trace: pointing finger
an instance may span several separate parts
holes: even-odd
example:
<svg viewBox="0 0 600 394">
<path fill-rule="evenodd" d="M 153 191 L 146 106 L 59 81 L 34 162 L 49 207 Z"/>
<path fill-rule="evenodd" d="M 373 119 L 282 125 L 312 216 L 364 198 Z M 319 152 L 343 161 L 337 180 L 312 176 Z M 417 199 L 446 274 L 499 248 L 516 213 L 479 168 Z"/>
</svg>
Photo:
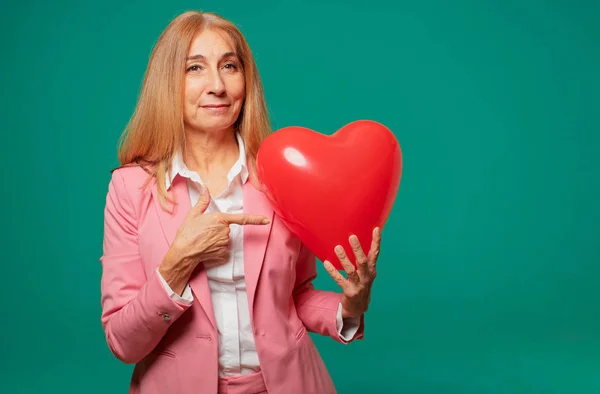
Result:
<svg viewBox="0 0 600 394">
<path fill-rule="evenodd" d="M 270 221 L 267 217 L 259 215 L 237 214 L 225 214 L 221 215 L 221 221 L 227 224 L 250 225 L 264 225 L 270 223 Z"/>
</svg>

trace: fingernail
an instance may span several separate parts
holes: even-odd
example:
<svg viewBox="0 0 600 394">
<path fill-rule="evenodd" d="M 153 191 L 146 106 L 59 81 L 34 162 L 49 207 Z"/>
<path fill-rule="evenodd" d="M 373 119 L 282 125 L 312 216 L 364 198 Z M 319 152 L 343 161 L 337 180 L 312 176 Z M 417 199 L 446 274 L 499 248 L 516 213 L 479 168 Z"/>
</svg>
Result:
<svg viewBox="0 0 600 394">
<path fill-rule="evenodd" d="M 335 252 L 340 253 L 342 253 L 343 249 L 340 245 L 339 245 L 335 247 Z"/>
</svg>

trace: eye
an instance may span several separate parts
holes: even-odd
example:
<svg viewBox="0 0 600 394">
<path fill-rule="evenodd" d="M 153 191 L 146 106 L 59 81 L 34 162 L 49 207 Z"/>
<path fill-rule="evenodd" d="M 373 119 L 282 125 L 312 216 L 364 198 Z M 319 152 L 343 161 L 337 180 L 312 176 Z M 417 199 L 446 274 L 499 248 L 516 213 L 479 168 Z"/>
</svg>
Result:
<svg viewBox="0 0 600 394">
<path fill-rule="evenodd" d="M 224 65 L 225 68 L 231 70 L 237 70 L 238 68 L 237 64 L 233 63 L 228 63 Z"/>
<path fill-rule="evenodd" d="M 198 65 L 190 65 L 186 70 L 186 72 L 193 71 L 198 71 L 202 70 L 202 66 Z"/>
</svg>

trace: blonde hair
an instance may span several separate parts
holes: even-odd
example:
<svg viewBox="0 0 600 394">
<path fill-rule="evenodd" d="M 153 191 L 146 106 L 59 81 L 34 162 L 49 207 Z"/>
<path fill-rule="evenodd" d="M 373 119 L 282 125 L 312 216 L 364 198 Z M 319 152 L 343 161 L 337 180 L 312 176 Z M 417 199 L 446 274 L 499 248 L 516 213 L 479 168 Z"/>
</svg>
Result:
<svg viewBox="0 0 600 394">
<path fill-rule="evenodd" d="M 249 179 L 253 186 L 260 189 L 256 171 L 256 158 L 261 142 L 272 132 L 269 120 L 261 81 L 254 58 L 246 40 L 238 28 L 231 22 L 214 13 L 197 11 L 187 11 L 173 19 L 160 36 L 151 55 L 135 110 L 119 141 L 118 159 L 121 167 L 139 165 L 150 175 L 147 184 L 152 178 L 156 179 L 160 205 L 167 211 L 167 202 L 176 203 L 168 194 L 165 183 L 167 174 L 170 169 L 172 158 L 176 151 L 185 144 L 183 99 L 184 95 L 186 58 L 193 39 L 204 29 L 217 29 L 227 34 L 233 44 L 244 74 L 246 95 L 239 116 L 234 125 L 244 141 L 250 175 Z"/>
</svg>

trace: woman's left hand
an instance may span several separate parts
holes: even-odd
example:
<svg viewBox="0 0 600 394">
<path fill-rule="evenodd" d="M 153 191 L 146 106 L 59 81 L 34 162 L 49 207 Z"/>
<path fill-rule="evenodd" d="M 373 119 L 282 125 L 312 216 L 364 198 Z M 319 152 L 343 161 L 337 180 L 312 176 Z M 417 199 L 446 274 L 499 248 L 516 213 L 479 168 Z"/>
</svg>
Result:
<svg viewBox="0 0 600 394">
<path fill-rule="evenodd" d="M 347 279 L 328 261 L 324 261 L 324 266 L 327 271 L 343 290 L 342 303 L 342 317 L 344 318 L 360 316 L 367 311 L 370 300 L 370 295 L 373 282 L 376 276 L 376 264 L 380 249 L 381 233 L 379 228 L 374 228 L 372 235 L 372 241 L 370 250 L 367 257 L 364 252 L 357 237 L 353 234 L 349 239 L 356 261 L 357 268 L 351 263 L 345 251 L 341 245 L 336 246 L 335 252 L 342 266 L 347 274 Z"/>
</svg>

